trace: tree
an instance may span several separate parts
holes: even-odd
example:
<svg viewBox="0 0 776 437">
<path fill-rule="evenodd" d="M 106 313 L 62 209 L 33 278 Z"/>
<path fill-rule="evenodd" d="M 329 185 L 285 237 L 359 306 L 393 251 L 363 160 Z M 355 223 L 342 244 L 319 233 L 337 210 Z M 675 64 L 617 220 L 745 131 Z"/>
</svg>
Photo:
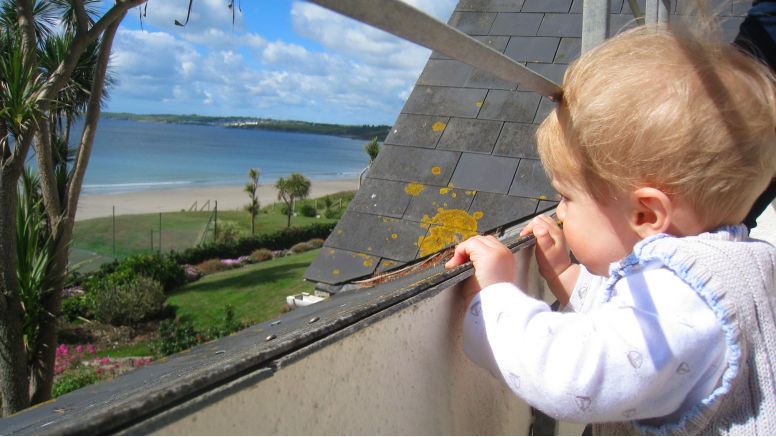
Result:
<svg viewBox="0 0 776 437">
<path fill-rule="evenodd" d="M 249 195 L 250 203 L 244 208 L 251 214 L 251 229 L 252 235 L 255 235 L 255 219 L 259 212 L 259 201 L 257 195 L 257 191 L 259 184 L 260 171 L 256 168 L 250 168 L 248 173 L 249 181 L 245 186 L 244 191 Z"/>
<path fill-rule="evenodd" d="M 363 177 L 369 169 L 378 155 L 380 150 L 380 146 L 377 140 L 377 137 L 373 137 L 369 143 L 365 144 L 364 148 L 365 152 L 369 155 L 369 161 L 366 168 L 362 170 L 359 176 L 359 188 Z"/>
<path fill-rule="evenodd" d="M 50 398 L 53 381 L 53 367 L 57 337 L 56 318 L 60 312 L 61 298 L 68 258 L 67 248 L 71 238 L 76 210 L 86 169 L 90 155 L 108 76 L 107 71 L 113 40 L 119 25 L 129 9 L 142 4 L 147 0 L 118 0 L 100 17 L 95 16 L 97 0 L 3 0 L 0 16 L 0 254 L 17 253 L 17 207 L 19 202 L 17 187 L 29 150 L 34 149 L 45 219 L 47 263 L 38 298 L 40 320 L 36 321 L 35 338 L 25 336 L 25 306 L 17 275 L 18 259 L 13 256 L 4 256 L 0 262 L 0 394 L 4 416 Z M 71 170 L 66 164 L 71 115 L 84 113 L 84 121 Z M 61 22 L 61 31 L 54 27 Z"/>
<path fill-rule="evenodd" d="M 279 178 L 275 186 L 278 190 L 278 200 L 282 200 L 285 202 L 287 211 L 287 227 L 290 227 L 291 223 L 291 218 L 293 211 L 294 200 L 306 198 L 309 194 L 311 184 L 310 180 L 299 173 L 293 173 L 287 178 Z"/>
</svg>

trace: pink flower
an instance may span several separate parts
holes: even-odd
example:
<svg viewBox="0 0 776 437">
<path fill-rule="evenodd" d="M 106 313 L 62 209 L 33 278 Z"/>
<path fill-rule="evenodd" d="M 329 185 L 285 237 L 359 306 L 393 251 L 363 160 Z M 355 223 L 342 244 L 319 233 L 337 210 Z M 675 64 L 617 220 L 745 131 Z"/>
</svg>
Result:
<svg viewBox="0 0 776 437">
<path fill-rule="evenodd" d="M 99 375 L 102 374 L 102 369 L 100 368 L 96 368 L 95 371 L 95 373 Z"/>
<path fill-rule="evenodd" d="M 94 354 L 96 351 L 94 346 L 90 343 L 88 343 L 87 346 L 87 352 L 91 354 Z"/>
<path fill-rule="evenodd" d="M 139 368 L 143 366 L 143 361 L 139 359 L 135 360 L 134 361 L 134 366 L 135 368 Z"/>
<path fill-rule="evenodd" d="M 145 358 L 145 364 L 146 366 L 150 365 L 151 361 L 151 359 L 152 358 L 149 357 Z"/>
<path fill-rule="evenodd" d="M 108 357 L 102 357 L 104 358 L 100 359 L 100 363 L 101 365 L 105 365 L 110 364 L 110 358 Z"/>
<path fill-rule="evenodd" d="M 75 351 L 76 349 L 76 352 L 80 354 L 81 353 L 83 353 L 83 346 L 79 344 L 78 346 L 77 344 Z"/>
</svg>

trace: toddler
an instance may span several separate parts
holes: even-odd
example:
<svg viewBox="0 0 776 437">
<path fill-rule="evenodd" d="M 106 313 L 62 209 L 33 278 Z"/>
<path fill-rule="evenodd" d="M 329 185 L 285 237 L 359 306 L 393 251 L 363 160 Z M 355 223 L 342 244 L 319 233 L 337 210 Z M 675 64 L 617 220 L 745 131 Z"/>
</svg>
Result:
<svg viewBox="0 0 776 437">
<path fill-rule="evenodd" d="M 774 176 L 776 168 L 776 89 L 769 69 L 727 44 L 706 41 L 691 35 L 642 27 L 616 36 L 586 54 L 569 67 L 563 81 L 563 99 L 536 132 L 540 157 L 560 198 L 556 216 L 563 222 L 562 230 L 550 217 L 536 217 L 522 232 L 535 234 L 538 269 L 561 304 L 562 312 L 552 312 L 546 303 L 529 297 L 517 288 L 513 254 L 493 237 L 476 236 L 458 245 L 447 268 L 472 260 L 476 274 L 463 286 L 468 304 L 464 328 L 464 348 L 472 360 L 489 369 L 529 404 L 561 420 L 593 423 L 596 434 L 776 434 L 776 295 L 776 248 L 750 238 L 741 221 Z"/>
</svg>

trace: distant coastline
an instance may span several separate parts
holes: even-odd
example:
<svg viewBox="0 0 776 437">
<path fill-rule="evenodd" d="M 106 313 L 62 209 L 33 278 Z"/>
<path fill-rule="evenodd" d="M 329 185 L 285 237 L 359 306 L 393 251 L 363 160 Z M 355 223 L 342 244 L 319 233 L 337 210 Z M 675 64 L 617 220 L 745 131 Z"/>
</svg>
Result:
<svg viewBox="0 0 776 437">
<path fill-rule="evenodd" d="M 107 119 L 140 121 L 164 123 L 203 125 L 247 129 L 255 129 L 339 136 L 349 138 L 369 140 L 375 137 L 380 141 L 384 140 L 391 128 L 387 125 L 345 125 L 288 120 L 279 120 L 264 118 L 227 116 L 223 117 L 206 116 L 191 114 L 182 115 L 170 114 L 138 114 L 118 112 L 102 112 L 101 117 Z"/>
</svg>

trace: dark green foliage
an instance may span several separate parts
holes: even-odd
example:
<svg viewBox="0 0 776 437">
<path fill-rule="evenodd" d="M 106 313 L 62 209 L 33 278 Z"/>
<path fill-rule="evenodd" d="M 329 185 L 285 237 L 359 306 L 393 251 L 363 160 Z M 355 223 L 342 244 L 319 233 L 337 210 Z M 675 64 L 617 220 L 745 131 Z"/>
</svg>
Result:
<svg viewBox="0 0 776 437">
<path fill-rule="evenodd" d="M 327 219 L 337 219 L 341 218 L 343 211 L 341 210 L 327 208 L 324 212 L 324 217 Z"/>
<path fill-rule="evenodd" d="M 319 238 L 313 238 L 307 242 L 312 248 L 313 249 L 321 248 L 326 240 Z"/>
<path fill-rule="evenodd" d="M 160 357 L 168 355 L 184 350 L 188 349 L 198 344 L 202 341 L 202 336 L 198 334 L 190 320 L 173 319 L 175 320 L 165 320 L 159 325 L 158 336 L 159 340 L 155 343 L 153 348 L 156 355 Z"/>
<path fill-rule="evenodd" d="M 75 320 L 80 316 L 86 318 L 91 318 L 91 307 L 89 301 L 85 295 L 79 295 L 75 296 L 69 296 L 62 299 L 61 314 L 71 322 Z"/>
<path fill-rule="evenodd" d="M 93 311 L 96 318 L 102 322 L 114 325 L 130 325 L 155 318 L 161 315 L 164 309 L 165 296 L 161 284 L 155 280 L 142 276 L 136 276 L 123 272 L 116 272 L 101 278 L 97 278 L 89 282 L 87 286 L 88 294 L 94 297 Z"/>
<path fill-rule="evenodd" d="M 235 258 L 250 253 L 259 248 L 265 248 L 271 250 L 278 250 L 288 248 L 299 242 L 307 241 L 313 238 L 326 238 L 337 224 L 329 223 L 327 224 L 316 224 L 305 227 L 290 227 L 274 233 L 253 237 L 246 237 L 239 239 L 235 245 L 215 244 L 209 244 L 194 248 L 191 248 L 179 253 L 171 253 L 170 255 L 178 264 L 197 264 L 208 259 L 219 258 Z"/>
<path fill-rule="evenodd" d="M 299 210 L 301 215 L 307 217 L 314 217 L 318 214 L 314 206 L 310 204 L 304 204 L 300 206 Z"/>
<path fill-rule="evenodd" d="M 85 386 L 93 384 L 101 380 L 100 376 L 92 369 L 84 369 L 79 372 L 63 375 L 55 381 L 52 391 L 52 397 L 56 398 Z"/>
<path fill-rule="evenodd" d="M 131 256 L 120 261 L 106 264 L 102 266 L 98 275 L 112 273 L 120 273 L 126 277 L 134 275 L 139 276 L 144 276 L 158 281 L 162 286 L 165 292 L 172 290 L 186 283 L 185 270 L 172 257 L 156 253 Z"/>
<path fill-rule="evenodd" d="M 215 339 L 229 335 L 245 327 L 239 321 L 235 320 L 235 315 L 233 306 L 227 303 L 224 307 L 224 316 L 219 326 L 211 327 L 207 332 L 208 339 Z"/>
</svg>

